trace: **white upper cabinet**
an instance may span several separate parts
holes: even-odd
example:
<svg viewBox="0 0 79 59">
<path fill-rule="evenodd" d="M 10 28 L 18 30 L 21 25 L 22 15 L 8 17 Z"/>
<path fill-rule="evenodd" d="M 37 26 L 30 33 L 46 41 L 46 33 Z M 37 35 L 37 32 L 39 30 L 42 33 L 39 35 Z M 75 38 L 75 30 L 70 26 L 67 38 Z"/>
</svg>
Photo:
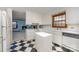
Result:
<svg viewBox="0 0 79 59">
<path fill-rule="evenodd" d="M 41 24 L 42 16 L 41 14 L 34 12 L 30 11 L 26 11 L 26 24 L 38 23 Z"/>
<path fill-rule="evenodd" d="M 79 8 L 68 8 L 66 12 L 66 19 L 68 24 L 79 24 Z"/>
</svg>

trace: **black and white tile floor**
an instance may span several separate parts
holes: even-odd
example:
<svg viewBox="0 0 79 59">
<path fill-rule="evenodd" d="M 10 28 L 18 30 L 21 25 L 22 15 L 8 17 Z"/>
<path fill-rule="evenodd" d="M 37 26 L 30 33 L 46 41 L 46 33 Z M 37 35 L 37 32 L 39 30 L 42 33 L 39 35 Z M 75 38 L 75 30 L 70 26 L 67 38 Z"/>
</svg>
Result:
<svg viewBox="0 0 79 59">
<path fill-rule="evenodd" d="M 22 41 L 15 41 L 11 44 L 10 51 L 11 52 L 37 52 L 36 48 L 35 47 L 35 40 L 30 41 L 26 41 L 20 40 Z"/>
<path fill-rule="evenodd" d="M 64 47 L 62 47 L 59 45 L 55 43 L 52 43 L 52 51 L 55 52 L 74 52 Z"/>
<path fill-rule="evenodd" d="M 30 41 L 26 41 L 20 40 L 22 41 L 15 41 L 11 44 L 10 51 L 11 52 L 37 52 L 37 49 L 35 47 L 35 40 Z M 64 47 L 62 47 L 55 43 L 52 43 L 52 52 L 72 52 L 72 51 Z"/>
</svg>

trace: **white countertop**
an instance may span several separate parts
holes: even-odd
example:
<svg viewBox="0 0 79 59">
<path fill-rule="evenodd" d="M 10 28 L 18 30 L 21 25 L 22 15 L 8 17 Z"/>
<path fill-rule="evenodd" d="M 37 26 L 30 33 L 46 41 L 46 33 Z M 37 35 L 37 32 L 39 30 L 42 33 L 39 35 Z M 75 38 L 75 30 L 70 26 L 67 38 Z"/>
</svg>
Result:
<svg viewBox="0 0 79 59">
<path fill-rule="evenodd" d="M 79 34 L 79 30 L 55 30 L 53 31 L 59 32 L 63 32 L 75 34 Z"/>
<path fill-rule="evenodd" d="M 79 31 L 61 31 L 63 32 L 75 34 L 78 34 L 79 36 Z"/>
<path fill-rule="evenodd" d="M 36 32 L 36 34 L 42 36 L 43 37 L 47 37 L 51 35 L 51 34 L 44 32 Z"/>
</svg>

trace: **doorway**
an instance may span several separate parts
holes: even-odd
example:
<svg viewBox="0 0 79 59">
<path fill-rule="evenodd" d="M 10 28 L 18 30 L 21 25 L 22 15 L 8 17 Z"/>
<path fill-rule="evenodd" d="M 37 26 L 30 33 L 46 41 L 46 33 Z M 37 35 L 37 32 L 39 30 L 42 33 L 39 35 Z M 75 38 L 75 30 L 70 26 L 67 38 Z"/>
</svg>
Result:
<svg viewBox="0 0 79 59">
<path fill-rule="evenodd" d="M 24 29 L 21 27 L 25 26 L 25 20 L 26 16 L 25 12 L 20 11 L 16 10 L 13 10 L 12 13 L 12 18 L 13 28 L 13 32 L 12 30 L 13 34 L 13 41 L 17 41 L 26 40 L 26 35 L 24 34 L 26 34 Z"/>
</svg>

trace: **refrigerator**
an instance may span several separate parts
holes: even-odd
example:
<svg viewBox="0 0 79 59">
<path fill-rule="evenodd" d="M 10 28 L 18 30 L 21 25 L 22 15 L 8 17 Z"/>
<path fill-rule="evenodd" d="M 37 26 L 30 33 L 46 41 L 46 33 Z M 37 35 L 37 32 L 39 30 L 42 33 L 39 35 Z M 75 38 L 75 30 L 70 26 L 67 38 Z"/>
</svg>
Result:
<svg viewBox="0 0 79 59">
<path fill-rule="evenodd" d="M 0 41 L 1 39 L 1 43 L 0 43 L 2 47 L 2 51 L 4 52 L 8 52 L 10 47 L 10 45 L 12 41 L 12 10 L 10 9 L 4 9 L 6 10 L 1 10 L 1 26 L 0 24 L 1 29 L 0 27 L 1 36 Z"/>
<path fill-rule="evenodd" d="M 2 27 L 1 29 L 2 24 L 1 13 L 1 9 L 0 11 L 0 52 L 2 52 Z"/>
</svg>

